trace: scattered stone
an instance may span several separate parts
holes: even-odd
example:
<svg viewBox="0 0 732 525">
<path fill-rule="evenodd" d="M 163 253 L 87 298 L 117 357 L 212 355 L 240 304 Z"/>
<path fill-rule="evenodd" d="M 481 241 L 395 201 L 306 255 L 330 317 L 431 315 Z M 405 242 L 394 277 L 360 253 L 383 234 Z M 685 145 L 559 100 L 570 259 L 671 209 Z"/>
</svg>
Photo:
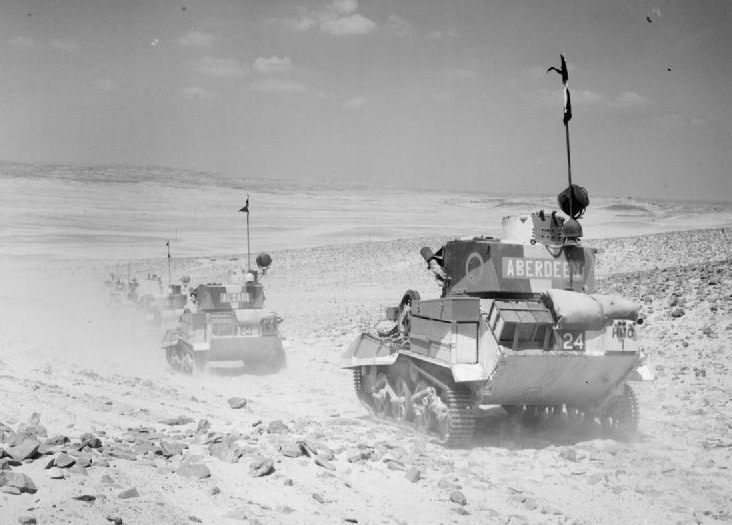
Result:
<svg viewBox="0 0 732 525">
<path fill-rule="evenodd" d="M 319 457 L 314 460 L 316 465 L 320 466 L 327 469 L 328 470 L 335 471 L 336 467 L 329 461 L 322 459 Z"/>
<path fill-rule="evenodd" d="M 206 419 L 202 419 L 198 421 L 196 433 L 205 433 L 209 431 L 211 426 L 209 421 Z"/>
<path fill-rule="evenodd" d="M 140 495 L 136 487 L 132 487 L 130 488 L 125 490 L 119 493 L 118 496 L 119 499 L 127 499 L 139 497 Z"/>
<path fill-rule="evenodd" d="M 16 487 L 8 486 L 0 486 L 0 492 L 7 493 L 13 495 L 20 495 L 21 493 L 20 489 Z"/>
<path fill-rule="evenodd" d="M 23 473 L 4 471 L 0 471 L 0 485 L 3 489 L 8 488 L 11 494 L 12 493 L 16 492 L 12 489 L 16 489 L 20 493 L 35 493 L 37 489 L 31 478 Z"/>
<path fill-rule="evenodd" d="M 205 465 L 201 464 L 184 464 L 179 467 L 176 472 L 180 475 L 184 477 L 199 479 L 210 477 L 210 470 Z"/>
<path fill-rule="evenodd" d="M 228 399 L 228 403 L 231 408 L 234 409 L 240 409 L 246 407 L 247 403 L 247 399 L 239 397 L 233 397 Z"/>
<path fill-rule="evenodd" d="M 411 467 L 407 472 L 405 478 L 412 483 L 416 483 L 417 482 L 422 478 L 422 474 L 420 470 L 416 467 Z"/>
<path fill-rule="evenodd" d="M 304 453 L 302 447 L 299 443 L 289 442 L 281 447 L 281 451 L 284 456 L 292 458 L 296 458 L 302 456 Z"/>
<path fill-rule="evenodd" d="M 102 447 L 102 443 L 100 438 L 90 433 L 86 433 L 81 436 L 81 443 L 82 447 L 88 447 L 93 449 L 97 449 Z"/>
<path fill-rule="evenodd" d="M 279 434 L 286 433 L 290 432 L 290 428 L 280 420 L 275 420 L 270 422 L 267 428 L 267 431 L 272 434 Z"/>
<path fill-rule="evenodd" d="M 459 505 L 463 506 L 467 504 L 467 499 L 465 495 L 460 491 L 459 490 L 455 490 L 450 493 L 450 501 L 451 501 Z"/>
<path fill-rule="evenodd" d="M 61 468 L 68 468 L 75 464 L 76 459 L 63 452 L 55 456 L 53 460 L 53 466 Z"/>
<path fill-rule="evenodd" d="M 88 476 L 88 473 L 86 468 L 78 465 L 74 465 L 68 469 L 68 472 L 84 476 Z"/>
<path fill-rule="evenodd" d="M 236 463 L 241 455 L 235 450 L 231 448 L 224 443 L 214 443 L 209 446 L 209 451 L 211 455 L 217 458 L 222 461 L 229 463 Z"/>
<path fill-rule="evenodd" d="M 23 461 L 23 460 L 36 457 L 40 444 L 35 438 L 27 438 L 18 444 L 10 447 L 6 449 L 6 454 L 16 461 Z"/>
<path fill-rule="evenodd" d="M 187 446 L 185 443 L 177 441 L 170 441 L 162 440 L 160 446 L 160 450 L 162 455 L 166 457 L 170 457 L 176 455 L 181 454 Z"/>
<path fill-rule="evenodd" d="M 285 479 L 284 484 L 285 486 L 289 486 L 290 487 L 294 485 L 294 481 L 290 478 L 286 478 L 288 479 Z"/>
<path fill-rule="evenodd" d="M 173 426 L 177 426 L 190 424 L 194 421 L 192 418 L 184 416 L 177 416 L 179 417 L 162 420 L 161 423 L 166 425 Z"/>
<path fill-rule="evenodd" d="M 294 512 L 296 510 L 286 505 L 281 505 L 276 508 L 277 511 L 284 514 L 290 514 Z"/>
<path fill-rule="evenodd" d="M 89 467 L 91 464 L 91 456 L 87 454 L 81 453 L 76 458 L 76 465 L 80 467 Z"/>
<path fill-rule="evenodd" d="M 189 521 L 191 521 L 197 523 L 202 523 L 202 520 L 199 518 L 195 516 L 192 515 L 188 517 Z"/>
<path fill-rule="evenodd" d="M 21 516 L 16 520 L 22 525 L 36 525 L 37 521 L 35 517 L 31 516 Z"/>
<path fill-rule="evenodd" d="M 682 308 L 678 307 L 672 310 L 670 314 L 672 318 L 679 318 L 686 314 L 685 313 L 685 312 Z"/>
<path fill-rule="evenodd" d="M 313 499 L 319 503 L 324 504 L 327 502 L 326 498 L 322 495 L 319 493 L 313 493 L 312 496 Z"/>
<path fill-rule="evenodd" d="M 53 467 L 49 470 L 48 475 L 50 479 L 64 479 L 64 474 L 62 470 L 58 467 Z"/>
<path fill-rule="evenodd" d="M 260 477 L 271 474 L 275 471 L 274 463 L 271 458 L 258 458 L 253 461 L 249 466 L 250 474 L 254 477 Z"/>
<path fill-rule="evenodd" d="M 114 524 L 115 525 L 121 525 L 124 523 L 123 522 L 122 518 L 114 516 L 108 516 L 107 515 L 106 520 Z"/>
<path fill-rule="evenodd" d="M 77 496 L 73 496 L 72 499 L 85 502 L 92 502 L 96 500 L 96 496 L 88 494 L 84 494 Z"/>
<path fill-rule="evenodd" d="M 100 482 L 104 484 L 113 484 L 114 482 L 114 480 L 108 474 L 104 474 L 100 479 Z"/>
</svg>

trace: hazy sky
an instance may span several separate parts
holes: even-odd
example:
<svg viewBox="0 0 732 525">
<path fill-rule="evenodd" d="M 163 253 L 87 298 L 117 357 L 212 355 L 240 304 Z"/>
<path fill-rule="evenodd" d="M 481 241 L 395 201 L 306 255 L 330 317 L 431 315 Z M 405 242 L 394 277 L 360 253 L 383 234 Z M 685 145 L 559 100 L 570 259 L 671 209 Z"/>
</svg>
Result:
<svg viewBox="0 0 732 525">
<path fill-rule="evenodd" d="M 559 63 L 559 49 L 568 56 L 574 115 L 570 124 L 575 182 L 587 186 L 591 194 L 732 200 L 732 3 L 728 0 L 637 1 L 341 0 L 320 1 L 212 0 L 0 0 L 0 160 L 156 165 L 219 171 L 249 177 L 311 178 L 505 192 L 558 192 L 567 181 L 560 77 L 545 68 Z"/>
</svg>

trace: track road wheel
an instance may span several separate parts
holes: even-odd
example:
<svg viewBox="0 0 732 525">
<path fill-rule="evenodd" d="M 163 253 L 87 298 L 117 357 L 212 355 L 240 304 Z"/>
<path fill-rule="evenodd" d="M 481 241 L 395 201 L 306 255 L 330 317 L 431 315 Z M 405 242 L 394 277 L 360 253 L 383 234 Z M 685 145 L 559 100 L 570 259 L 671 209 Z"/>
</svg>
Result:
<svg viewBox="0 0 732 525">
<path fill-rule="evenodd" d="M 376 375 L 376 379 L 372 388 L 371 396 L 373 401 L 374 411 L 377 416 L 384 418 L 390 417 L 391 413 L 391 399 L 389 395 L 388 380 L 386 373 L 380 372 Z"/>
<path fill-rule="evenodd" d="M 413 404 L 414 416 L 413 421 L 416 428 L 421 432 L 428 435 L 434 424 L 434 417 L 433 413 L 430 409 L 429 402 L 429 394 L 414 398 L 427 390 L 430 386 L 423 380 L 421 380 L 416 384 L 413 396 Z"/>
<path fill-rule="evenodd" d="M 440 392 L 439 398 L 441 402 L 436 408 L 436 427 L 438 437 L 441 443 L 450 446 L 465 446 L 471 442 L 475 427 L 475 414 L 473 410 L 473 395 L 469 389 L 456 387 L 448 388 Z"/>
<path fill-rule="evenodd" d="M 614 397 L 608 404 L 602 414 L 601 420 L 604 430 L 612 435 L 626 436 L 637 431 L 639 420 L 639 412 L 637 399 L 630 385 L 625 384 L 623 393 Z"/>
<path fill-rule="evenodd" d="M 406 379 L 400 376 L 395 379 L 393 383 L 393 389 L 397 395 L 392 401 L 392 415 L 397 421 L 406 422 L 411 421 L 414 417 L 414 412 L 413 403 L 411 398 L 412 392 Z"/>
</svg>

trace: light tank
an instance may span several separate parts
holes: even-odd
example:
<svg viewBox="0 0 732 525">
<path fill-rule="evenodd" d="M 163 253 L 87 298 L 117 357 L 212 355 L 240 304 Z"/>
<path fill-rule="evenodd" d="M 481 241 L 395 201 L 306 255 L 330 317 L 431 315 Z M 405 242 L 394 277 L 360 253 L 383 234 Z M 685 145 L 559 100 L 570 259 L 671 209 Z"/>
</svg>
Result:
<svg viewBox="0 0 732 525">
<path fill-rule="evenodd" d="M 138 301 L 138 311 L 140 319 L 138 321 L 140 329 L 136 331 L 146 332 L 148 329 L 155 330 L 159 330 L 172 328 L 183 313 L 188 304 L 189 290 L 189 277 L 183 277 L 180 284 L 171 284 L 168 288 L 168 293 L 165 295 L 149 293 L 141 296 Z"/>
<path fill-rule="evenodd" d="M 359 335 L 346 352 L 344 368 L 352 369 L 356 395 L 375 415 L 410 423 L 447 445 L 465 445 L 471 441 L 480 405 L 501 405 L 507 412 L 593 419 L 612 436 L 637 430 L 639 414 L 637 399 L 628 382 L 654 379 L 645 359 L 637 328 L 640 323 L 638 307 L 623 297 L 594 294 L 595 250 L 581 244 L 582 229 L 577 220 L 542 211 L 526 215 L 503 218 L 503 238 L 481 237 L 451 240 L 436 251 L 423 247 L 422 256 L 443 288 L 440 298 L 422 299 L 418 292 L 408 289 L 397 306 L 387 309 L 386 318 L 393 322 L 385 329 Z M 579 217 L 589 201 L 583 188 L 572 185 L 560 195 L 560 206 L 570 216 Z M 584 195 L 585 204 L 576 200 Z"/>
<path fill-rule="evenodd" d="M 213 361 L 237 361 L 256 371 L 271 372 L 277 371 L 286 364 L 286 357 L 278 325 L 284 320 L 275 313 L 264 308 L 265 295 L 261 279 L 273 261 L 269 255 L 262 253 L 256 259 L 259 270 L 249 270 L 244 273 L 244 282 L 239 284 L 226 284 L 212 283 L 199 285 L 191 292 L 192 306 L 184 311 L 176 328 L 167 331 L 160 346 L 166 351 L 167 362 L 176 370 L 189 374 Z"/>
</svg>

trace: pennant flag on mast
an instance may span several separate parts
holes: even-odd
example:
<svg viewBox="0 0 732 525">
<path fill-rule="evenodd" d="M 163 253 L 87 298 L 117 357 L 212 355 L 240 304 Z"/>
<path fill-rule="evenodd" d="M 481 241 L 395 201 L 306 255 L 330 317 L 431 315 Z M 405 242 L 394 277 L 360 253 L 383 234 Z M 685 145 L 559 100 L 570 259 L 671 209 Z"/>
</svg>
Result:
<svg viewBox="0 0 732 525">
<path fill-rule="evenodd" d="M 564 101 L 563 122 L 566 127 L 572 116 L 571 99 L 568 84 L 568 71 L 565 56 L 560 53 L 561 64 L 560 68 L 554 67 L 549 67 L 546 72 L 555 71 L 561 76 L 564 89 Z"/>
<path fill-rule="evenodd" d="M 244 206 L 239 211 L 239 212 L 243 212 L 247 214 L 248 216 L 249 212 L 249 196 L 247 196 L 246 202 Z"/>
</svg>

